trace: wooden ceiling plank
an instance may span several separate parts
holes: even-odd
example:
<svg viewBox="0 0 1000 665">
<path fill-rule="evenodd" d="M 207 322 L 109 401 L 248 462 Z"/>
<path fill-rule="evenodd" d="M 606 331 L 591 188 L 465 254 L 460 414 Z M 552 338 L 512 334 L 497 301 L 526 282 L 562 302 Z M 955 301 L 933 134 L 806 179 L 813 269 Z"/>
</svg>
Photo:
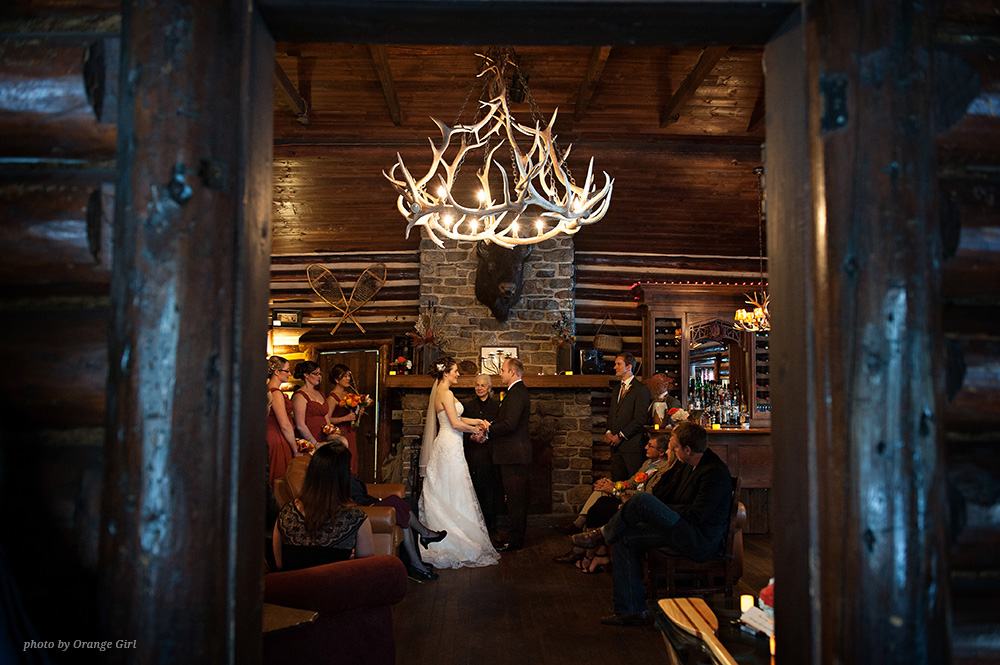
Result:
<svg viewBox="0 0 1000 665">
<path fill-rule="evenodd" d="M 604 69 L 612 47 L 608 46 L 592 48 L 585 76 L 580 86 L 574 112 L 574 120 L 579 121 L 583 119 Z"/>
<path fill-rule="evenodd" d="M 283 94 L 295 113 L 297 119 L 302 125 L 309 125 L 308 110 L 308 106 L 276 59 L 275 62 L 275 77 Z"/>
<path fill-rule="evenodd" d="M 369 44 L 369 51 L 378 76 L 392 122 L 397 126 L 401 126 L 401 112 L 396 90 L 390 69 L 385 45 L 379 44 Z"/>
<path fill-rule="evenodd" d="M 679 110 L 690 100 L 694 93 L 718 62 L 728 51 L 729 46 L 711 46 L 704 48 L 698 62 L 693 69 L 682 82 L 665 106 L 661 115 L 660 127 L 662 128 L 679 120 Z"/>
<path fill-rule="evenodd" d="M 765 117 L 765 87 L 762 82 L 751 116 L 747 129 L 747 133 L 752 133 L 756 131 Z"/>
</svg>

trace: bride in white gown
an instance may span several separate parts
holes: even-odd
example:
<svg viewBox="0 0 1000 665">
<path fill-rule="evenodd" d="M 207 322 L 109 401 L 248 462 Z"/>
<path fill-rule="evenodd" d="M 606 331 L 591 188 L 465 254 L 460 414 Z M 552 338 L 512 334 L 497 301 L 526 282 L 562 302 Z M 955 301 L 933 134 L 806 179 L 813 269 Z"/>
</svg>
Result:
<svg viewBox="0 0 1000 665">
<path fill-rule="evenodd" d="M 454 358 L 446 357 L 438 361 L 432 373 L 436 379 L 430 398 L 420 458 L 420 469 L 424 479 L 419 504 L 421 521 L 430 528 L 438 531 L 447 530 L 447 537 L 443 540 L 429 544 L 423 559 L 437 568 L 479 567 L 496 564 L 499 560 L 499 555 L 492 546 L 472 483 L 465 457 L 462 432 L 478 432 L 483 421 L 461 418 L 462 408 L 450 389 L 460 375 Z"/>
</svg>

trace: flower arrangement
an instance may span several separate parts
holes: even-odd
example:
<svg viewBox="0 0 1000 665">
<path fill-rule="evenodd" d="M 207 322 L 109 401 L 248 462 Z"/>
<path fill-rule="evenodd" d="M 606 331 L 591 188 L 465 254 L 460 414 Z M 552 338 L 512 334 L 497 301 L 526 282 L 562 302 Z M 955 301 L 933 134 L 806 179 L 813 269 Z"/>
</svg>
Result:
<svg viewBox="0 0 1000 665">
<path fill-rule="evenodd" d="M 296 441 L 298 448 L 299 452 L 305 454 L 312 454 L 315 450 L 315 446 L 311 442 L 306 439 L 297 438 Z"/>
<path fill-rule="evenodd" d="M 553 342 L 560 348 L 569 348 L 576 342 L 576 338 L 573 332 L 573 322 L 569 314 L 564 312 L 561 316 L 559 320 L 551 324 L 554 331 Z"/>
<path fill-rule="evenodd" d="M 441 345 L 441 334 L 435 323 L 436 307 L 428 306 L 418 315 L 418 319 L 414 325 L 414 330 L 408 333 L 414 348 L 421 349 L 426 348 L 430 349 L 439 348 Z"/>
<path fill-rule="evenodd" d="M 341 434 L 341 430 L 337 425 L 331 424 L 326 424 L 322 429 L 323 433 L 328 436 L 335 434 Z"/>
<path fill-rule="evenodd" d="M 412 362 L 403 356 L 399 356 L 396 360 L 391 363 L 395 368 L 398 373 L 403 373 L 404 371 L 408 371 L 412 369 Z"/>
<path fill-rule="evenodd" d="M 668 412 L 668 416 L 672 422 L 677 423 L 688 419 L 690 413 L 679 408 L 671 408 Z"/>
<path fill-rule="evenodd" d="M 360 415 L 361 410 L 373 404 L 372 398 L 368 394 L 348 393 L 339 401 L 339 405 L 353 410 L 358 417 Z M 354 428 L 359 427 L 359 420 L 357 418 L 351 423 Z"/>
<path fill-rule="evenodd" d="M 645 483 L 649 480 L 650 476 L 649 474 L 640 471 L 635 474 L 632 479 L 625 481 L 615 481 L 614 486 L 616 495 L 621 495 L 623 492 L 634 489 L 641 490 Z"/>
</svg>

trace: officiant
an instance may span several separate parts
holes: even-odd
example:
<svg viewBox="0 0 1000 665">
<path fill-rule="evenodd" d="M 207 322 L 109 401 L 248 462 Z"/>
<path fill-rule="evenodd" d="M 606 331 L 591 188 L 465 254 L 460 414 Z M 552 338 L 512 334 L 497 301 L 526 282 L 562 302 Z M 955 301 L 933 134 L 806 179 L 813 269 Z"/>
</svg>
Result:
<svg viewBox="0 0 1000 665">
<path fill-rule="evenodd" d="M 493 463 L 491 453 L 486 435 L 478 432 L 464 435 L 464 450 L 471 478 L 483 515 L 485 524 L 491 535 L 495 533 L 497 522 L 497 516 L 503 505 L 503 490 L 498 466 Z M 474 384 L 475 396 L 471 399 L 463 402 L 464 409 L 463 416 L 467 418 L 495 421 L 499 408 L 499 401 L 493 397 L 491 375 L 479 374 Z"/>
</svg>

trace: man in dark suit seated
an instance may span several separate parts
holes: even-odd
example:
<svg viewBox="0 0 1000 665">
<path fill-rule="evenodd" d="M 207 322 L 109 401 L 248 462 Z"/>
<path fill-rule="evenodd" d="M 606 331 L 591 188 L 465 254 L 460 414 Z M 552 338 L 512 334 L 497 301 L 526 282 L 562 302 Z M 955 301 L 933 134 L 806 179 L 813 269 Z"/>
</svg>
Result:
<svg viewBox="0 0 1000 665">
<path fill-rule="evenodd" d="M 641 625 L 647 622 L 645 597 L 640 557 L 642 553 L 652 548 L 667 546 L 696 561 L 706 561 L 722 553 L 729 520 L 732 494 L 731 476 L 727 466 L 707 445 L 707 432 L 699 425 L 686 421 L 678 424 L 671 434 L 669 445 L 680 463 L 676 464 L 651 492 L 639 492 L 629 499 L 622 508 L 604 527 L 572 536 L 577 547 L 595 548 L 605 543 L 613 545 L 614 614 L 603 618 L 600 622 L 611 625 Z"/>
</svg>

